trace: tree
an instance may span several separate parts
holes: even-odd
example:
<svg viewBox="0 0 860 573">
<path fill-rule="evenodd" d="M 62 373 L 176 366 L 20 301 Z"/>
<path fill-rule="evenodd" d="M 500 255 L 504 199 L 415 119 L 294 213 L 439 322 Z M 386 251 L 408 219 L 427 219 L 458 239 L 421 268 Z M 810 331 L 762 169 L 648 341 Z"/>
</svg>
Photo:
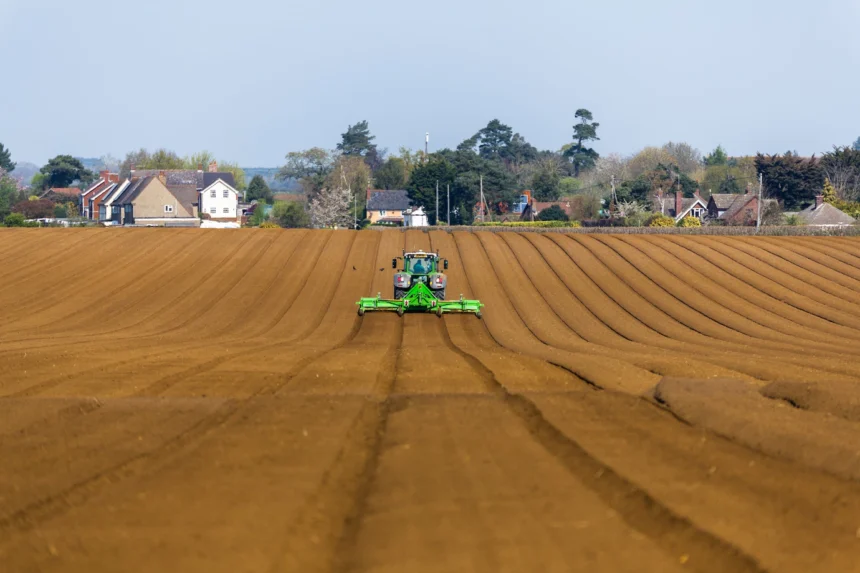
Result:
<svg viewBox="0 0 860 573">
<path fill-rule="evenodd" d="M 335 153 L 316 147 L 304 151 L 287 153 L 286 164 L 280 168 L 276 176 L 278 180 L 284 181 L 293 178 L 299 182 L 304 192 L 309 198 L 313 198 L 324 186 L 326 178 L 332 170 L 336 159 Z"/>
<path fill-rule="evenodd" d="M 349 211 L 351 197 L 349 191 L 343 187 L 323 188 L 310 202 L 310 214 L 312 223 L 316 227 L 329 228 L 334 226 L 347 228 L 352 226 L 353 221 Z"/>
<path fill-rule="evenodd" d="M 550 155 L 534 162 L 531 166 L 531 178 L 530 185 L 534 194 L 534 198 L 540 201 L 553 201 L 558 199 L 561 195 L 559 186 L 563 171 L 561 158 L 555 155 Z"/>
<path fill-rule="evenodd" d="M 581 171 L 592 168 L 600 155 L 592 148 L 585 147 L 586 142 L 600 140 L 597 136 L 597 130 L 599 123 L 593 121 L 593 115 L 588 109 L 578 109 L 575 114 L 575 118 L 580 119 L 579 123 L 573 126 L 574 133 L 573 138 L 575 142 L 565 153 L 572 165 L 574 170 L 574 176 L 578 177 Z"/>
<path fill-rule="evenodd" d="M 16 164 L 11 161 L 11 155 L 9 150 L 0 142 L 0 169 L 8 173 L 14 171 Z"/>
<path fill-rule="evenodd" d="M 179 157 L 175 152 L 162 148 L 160 148 L 147 157 L 142 163 L 136 166 L 138 169 L 157 170 L 179 170 L 187 168 L 185 160 Z"/>
<path fill-rule="evenodd" d="M 326 179 L 325 187 L 330 189 L 341 188 L 345 190 L 349 196 L 349 207 L 350 217 L 359 220 L 364 219 L 366 207 L 366 190 L 371 187 L 372 176 L 370 168 L 362 158 L 357 156 L 341 156 L 337 160 L 331 172 Z"/>
<path fill-rule="evenodd" d="M 629 177 L 636 178 L 647 173 L 655 170 L 661 165 L 667 166 L 672 165 L 677 166 L 677 161 L 665 148 L 647 147 L 640 151 L 627 161 L 626 170 Z"/>
<path fill-rule="evenodd" d="M 221 163 L 217 166 L 219 172 L 231 173 L 233 176 L 236 190 L 241 191 L 245 190 L 246 187 L 245 182 L 245 174 L 243 169 L 239 167 L 237 163 L 227 162 L 226 161 Z"/>
<path fill-rule="evenodd" d="M 378 169 L 381 165 L 382 161 L 381 155 L 373 141 L 376 137 L 371 135 L 367 121 L 364 120 L 354 125 L 350 125 L 345 133 L 341 134 L 342 141 L 338 143 L 336 149 L 346 156 L 358 156 L 364 158 L 365 162 L 374 170 Z"/>
<path fill-rule="evenodd" d="M 249 220 L 249 224 L 252 226 L 259 226 L 265 222 L 268 218 L 266 206 L 264 203 L 257 203 L 254 207 L 253 212 Z"/>
<path fill-rule="evenodd" d="M 822 192 L 823 197 L 824 201 L 831 204 L 837 201 L 838 198 L 834 187 L 831 182 L 829 178 L 826 178 Z"/>
<path fill-rule="evenodd" d="M 53 214 L 54 218 L 68 218 L 68 213 L 67 209 L 65 205 L 59 204 L 55 204 L 53 208 Z"/>
<path fill-rule="evenodd" d="M 504 159 L 512 139 L 513 133 L 510 127 L 502 123 L 497 119 L 493 119 L 482 129 L 476 134 L 480 141 L 478 147 L 480 156 L 485 159 L 494 160 L 500 160 Z"/>
<path fill-rule="evenodd" d="M 853 145 L 853 150 L 858 151 L 860 151 L 860 137 L 858 137 L 855 141 Z"/>
<path fill-rule="evenodd" d="M 569 221 L 569 217 L 559 205 L 552 205 L 545 209 L 541 210 L 535 219 L 542 221 Z"/>
<path fill-rule="evenodd" d="M 726 165 L 728 161 L 728 157 L 721 145 L 718 145 L 711 154 L 704 157 L 704 162 L 706 166 L 713 166 Z"/>
<path fill-rule="evenodd" d="M 39 171 L 45 176 L 42 180 L 43 188 L 54 187 L 66 188 L 76 181 L 86 184 L 90 182 L 94 179 L 94 174 L 85 168 L 80 160 L 68 155 L 58 155 L 52 159 L 44 166 Z"/>
<path fill-rule="evenodd" d="M 22 213 L 27 219 L 48 218 L 54 216 L 54 208 L 55 204 L 52 201 L 44 199 L 41 199 L 32 201 L 28 200 L 21 201 L 13 206 L 12 211 L 16 213 Z"/>
<path fill-rule="evenodd" d="M 272 211 L 272 218 L 281 226 L 287 228 L 303 228 L 309 226 L 310 220 L 304 207 L 301 203 L 293 201 L 287 201 L 283 202 L 279 201 L 274 204 Z"/>
<path fill-rule="evenodd" d="M 435 225 L 437 221 L 436 204 L 436 197 L 437 181 L 440 189 L 440 198 L 447 197 L 441 193 L 445 191 L 448 184 L 452 187 L 452 205 L 458 205 L 463 199 L 462 193 L 458 188 L 456 183 L 457 171 L 454 165 L 444 158 L 437 155 L 431 155 L 431 159 L 427 162 L 416 167 L 412 172 L 407 187 L 407 193 L 414 207 L 422 206 L 428 215 L 430 224 Z M 445 206 L 445 202 L 440 202 L 440 208 Z"/>
<path fill-rule="evenodd" d="M 255 175 L 252 179 L 248 187 L 246 196 L 248 201 L 252 201 L 257 200 L 258 202 L 271 203 L 273 200 L 273 194 L 265 180 L 261 175 Z"/>
<path fill-rule="evenodd" d="M 693 148 L 690 144 L 683 142 L 676 143 L 672 142 L 668 142 L 662 148 L 667 154 L 673 158 L 675 163 L 683 173 L 690 174 L 700 168 L 702 163 L 702 156 L 698 149 Z"/>
<path fill-rule="evenodd" d="M 12 212 L 12 206 L 19 201 L 25 198 L 22 193 L 18 188 L 17 182 L 2 168 L 0 168 L 0 218 L 4 217 Z"/>
<path fill-rule="evenodd" d="M 127 152 L 125 159 L 121 162 L 119 174 L 121 179 L 125 179 L 130 177 L 130 172 L 133 166 L 136 169 L 140 168 L 149 161 L 149 153 L 146 149 L 142 148 L 136 151 Z"/>
<path fill-rule="evenodd" d="M 779 200 L 789 209 L 801 207 L 812 202 L 815 196 L 823 187 L 825 175 L 821 166 L 814 156 L 810 158 L 803 158 L 791 153 L 782 156 L 757 154 L 755 161 L 756 167 L 763 176 L 764 183 L 770 195 Z"/>
<path fill-rule="evenodd" d="M 203 151 L 192 154 L 188 156 L 183 160 L 184 164 L 183 168 L 191 170 L 203 169 L 204 171 L 207 169 L 209 164 L 216 160 L 214 154 L 204 149 Z"/>
<path fill-rule="evenodd" d="M 409 174 L 409 169 L 405 160 L 400 157 L 393 156 L 388 158 L 379 170 L 374 174 L 375 186 L 380 189 L 388 190 L 397 189 L 404 189 L 408 182 Z"/>
<path fill-rule="evenodd" d="M 852 201 L 860 198 L 860 151 L 847 147 L 834 147 L 832 151 L 824 154 L 821 159 L 821 164 L 825 175 L 831 182 L 838 198 L 848 201 Z"/>
<path fill-rule="evenodd" d="M 722 194 L 741 194 L 743 191 L 737 181 L 734 177 L 730 177 L 721 181 L 719 187 L 718 192 Z"/>
</svg>

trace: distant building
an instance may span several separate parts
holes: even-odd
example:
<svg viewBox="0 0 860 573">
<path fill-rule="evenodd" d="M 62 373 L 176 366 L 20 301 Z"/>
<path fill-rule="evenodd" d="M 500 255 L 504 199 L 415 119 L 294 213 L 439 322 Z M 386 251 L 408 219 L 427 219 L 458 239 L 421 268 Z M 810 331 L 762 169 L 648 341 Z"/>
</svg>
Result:
<svg viewBox="0 0 860 573">
<path fill-rule="evenodd" d="M 100 178 L 88 188 L 81 193 L 80 200 L 80 212 L 84 218 L 94 220 L 107 220 L 100 217 L 101 205 L 104 199 L 110 196 L 111 192 L 119 186 L 119 174 L 111 173 L 107 170 L 99 172 Z"/>
<path fill-rule="evenodd" d="M 658 190 L 652 200 L 651 210 L 655 213 L 659 213 L 671 217 L 677 222 L 688 216 L 694 217 L 701 220 L 705 219 L 708 213 L 708 207 L 707 203 L 699 194 L 698 190 L 695 191 L 693 198 L 684 198 L 680 191 L 672 195 L 664 195 L 662 190 Z"/>
<path fill-rule="evenodd" d="M 817 195 L 815 199 L 815 203 L 809 207 L 797 213 L 803 223 L 810 226 L 831 227 L 840 227 L 854 224 L 857 220 L 830 204 L 825 202 L 823 195 Z"/>
<path fill-rule="evenodd" d="M 80 204 L 80 199 L 82 192 L 82 190 L 78 188 L 62 188 L 54 187 L 47 190 L 38 197 L 41 199 L 47 199 L 57 203 L 66 203 L 71 202 L 76 204 Z"/>
<path fill-rule="evenodd" d="M 757 224 L 759 199 L 756 193 L 748 193 L 742 194 L 712 194 L 709 199 L 707 209 L 709 219 L 722 221 L 729 225 L 751 226 Z M 763 199 L 761 209 L 762 215 L 768 210 L 779 206 L 775 199 Z"/>
<path fill-rule="evenodd" d="M 423 207 L 419 207 L 414 209 L 411 208 L 407 210 L 404 222 L 404 226 L 411 227 L 425 227 L 429 226 L 428 218 L 424 211 Z"/>
<path fill-rule="evenodd" d="M 386 223 L 390 224 L 403 225 L 405 220 L 406 213 L 410 208 L 410 200 L 406 190 L 375 190 L 367 189 L 367 217 L 372 224 Z"/>
<path fill-rule="evenodd" d="M 194 195 L 177 193 L 168 188 L 166 174 L 162 172 L 158 175 L 132 178 L 117 197 L 111 199 L 112 220 L 123 225 L 171 225 L 194 226 L 199 224 L 194 205 Z"/>
</svg>

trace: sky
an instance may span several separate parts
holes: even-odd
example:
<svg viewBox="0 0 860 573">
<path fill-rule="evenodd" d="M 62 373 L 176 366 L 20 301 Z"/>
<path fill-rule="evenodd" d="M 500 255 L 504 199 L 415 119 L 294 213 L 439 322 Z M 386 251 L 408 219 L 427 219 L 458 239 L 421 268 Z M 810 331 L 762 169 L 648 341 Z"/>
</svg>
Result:
<svg viewBox="0 0 860 573">
<path fill-rule="evenodd" d="M 811 4 L 794 0 L 648 0 L 543 0 L 327 1 L 263 0 L 151 0 L 131 3 L 112 0 L 0 0 L 0 50 L 4 85 L 0 90 L 0 139 L 16 160 L 42 164 L 59 153 L 92 158 L 108 154 L 121 158 L 131 149 L 164 147 L 185 155 L 204 149 L 246 167 L 282 165 L 285 153 L 317 146 L 333 149 L 348 125 L 367 120 L 379 146 L 395 153 L 400 146 L 422 149 L 428 131 L 431 150 L 455 146 L 497 117 L 540 149 L 557 149 L 571 141 L 575 110 L 587 107 L 599 124 L 598 152 L 630 154 L 646 146 L 684 140 L 706 153 L 720 143 L 732 155 L 785 152 L 820 153 L 860 137 L 860 53 L 855 38 L 860 26 L 860 1 L 822 0 Z"/>
</svg>

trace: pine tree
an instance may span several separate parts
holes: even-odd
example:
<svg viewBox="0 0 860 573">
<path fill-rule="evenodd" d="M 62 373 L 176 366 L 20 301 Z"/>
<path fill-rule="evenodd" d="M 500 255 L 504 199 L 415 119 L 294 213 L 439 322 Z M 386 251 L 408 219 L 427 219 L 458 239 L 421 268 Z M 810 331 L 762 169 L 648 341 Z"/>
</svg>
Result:
<svg viewBox="0 0 860 573">
<path fill-rule="evenodd" d="M 825 202 L 832 204 L 836 202 L 838 198 L 835 189 L 832 184 L 828 177 L 825 181 L 822 193 Z"/>
<path fill-rule="evenodd" d="M 11 172 L 15 170 L 16 164 L 11 161 L 11 155 L 9 150 L 0 142 L 0 169 L 1 169 L 7 172 Z"/>
</svg>

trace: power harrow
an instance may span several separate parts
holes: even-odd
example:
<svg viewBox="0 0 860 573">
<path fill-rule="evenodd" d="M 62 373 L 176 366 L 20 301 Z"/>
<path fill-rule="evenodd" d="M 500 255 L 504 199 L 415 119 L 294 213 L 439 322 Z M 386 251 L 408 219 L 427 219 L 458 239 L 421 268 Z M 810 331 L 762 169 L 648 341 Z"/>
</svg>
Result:
<svg viewBox="0 0 860 573">
<path fill-rule="evenodd" d="M 445 300 L 447 285 L 447 276 L 439 270 L 440 262 L 445 271 L 448 267 L 448 259 L 440 259 L 438 253 L 419 251 L 413 252 L 403 252 L 403 256 L 392 259 L 392 268 L 397 269 L 398 259 L 403 261 L 403 268 L 394 274 L 394 295 L 392 299 L 383 299 L 380 292 L 376 297 L 361 298 L 357 303 L 359 316 L 363 316 L 368 311 L 393 311 L 402 317 L 406 312 L 423 313 L 435 313 L 440 317 L 446 313 L 471 313 L 481 318 L 481 309 L 484 305 L 479 300 L 467 300 L 461 295 L 459 300 Z"/>
</svg>

